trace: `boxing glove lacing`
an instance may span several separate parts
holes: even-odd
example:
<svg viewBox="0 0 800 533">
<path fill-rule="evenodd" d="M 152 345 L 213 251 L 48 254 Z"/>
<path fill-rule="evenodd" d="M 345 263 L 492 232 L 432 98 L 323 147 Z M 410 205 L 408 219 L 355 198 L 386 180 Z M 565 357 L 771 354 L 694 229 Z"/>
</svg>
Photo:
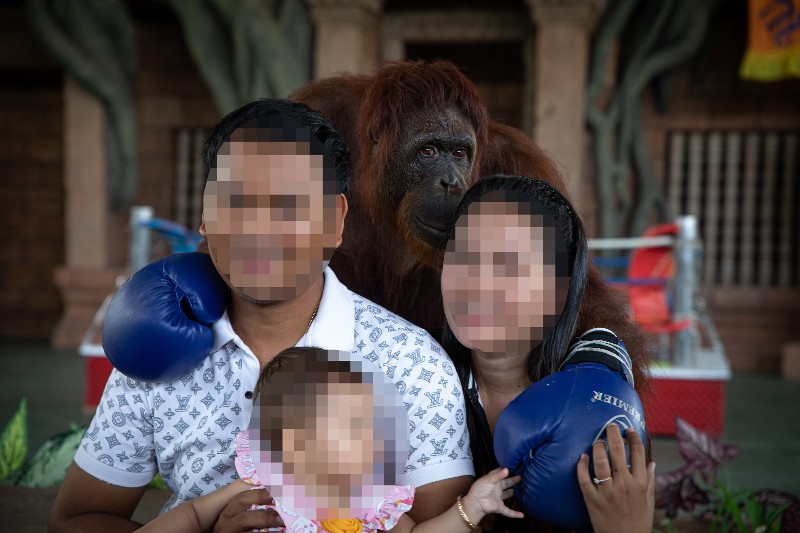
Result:
<svg viewBox="0 0 800 533">
<path fill-rule="evenodd" d="M 634 381 L 631 361 L 626 349 L 618 344 L 599 339 L 593 339 L 585 340 L 581 338 L 573 344 L 571 349 L 564 361 L 560 364 L 559 370 L 563 369 L 566 365 L 588 362 L 593 362 L 602 364 L 620 373 L 627 382 L 634 386 Z M 613 335 L 609 330 L 602 330 L 607 331 Z"/>
</svg>

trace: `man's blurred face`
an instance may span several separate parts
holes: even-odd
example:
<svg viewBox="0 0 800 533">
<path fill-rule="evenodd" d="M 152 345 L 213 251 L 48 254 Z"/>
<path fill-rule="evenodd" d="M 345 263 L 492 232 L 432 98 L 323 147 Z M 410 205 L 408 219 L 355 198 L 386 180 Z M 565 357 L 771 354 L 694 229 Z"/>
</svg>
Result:
<svg viewBox="0 0 800 533">
<path fill-rule="evenodd" d="M 344 195 L 325 194 L 323 184 L 323 156 L 310 154 L 309 143 L 244 140 L 243 128 L 235 131 L 220 150 L 205 190 L 202 233 L 207 237 L 210 253 L 218 270 L 235 292 L 245 299 L 259 303 L 284 301 L 302 294 L 321 276 L 325 265 L 340 242 Z"/>
</svg>

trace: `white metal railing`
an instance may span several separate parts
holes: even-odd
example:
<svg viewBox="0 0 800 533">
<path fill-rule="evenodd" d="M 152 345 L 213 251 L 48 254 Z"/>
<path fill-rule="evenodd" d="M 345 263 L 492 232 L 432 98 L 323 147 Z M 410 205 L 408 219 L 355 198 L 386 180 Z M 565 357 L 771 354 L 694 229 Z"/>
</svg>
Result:
<svg viewBox="0 0 800 533">
<path fill-rule="evenodd" d="M 693 215 L 678 216 L 675 221 L 677 230 L 675 235 L 627 238 L 590 239 L 589 248 L 596 251 L 621 250 L 627 251 L 652 247 L 671 247 L 675 267 L 674 276 L 669 285 L 665 284 L 664 290 L 671 291 L 671 319 L 673 323 L 688 321 L 691 325 L 669 335 L 669 363 L 680 372 L 703 369 L 708 370 L 719 369 L 722 376 L 728 377 L 729 373 L 723 347 L 699 290 L 701 276 L 702 244 L 698 235 L 697 220 Z M 701 329 L 710 344 L 710 348 L 703 348 L 702 343 Z"/>
</svg>

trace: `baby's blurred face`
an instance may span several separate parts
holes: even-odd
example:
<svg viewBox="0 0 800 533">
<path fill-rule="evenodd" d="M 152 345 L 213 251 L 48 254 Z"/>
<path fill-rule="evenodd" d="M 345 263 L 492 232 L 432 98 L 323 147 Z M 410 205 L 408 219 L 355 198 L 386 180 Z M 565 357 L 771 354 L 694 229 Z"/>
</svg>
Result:
<svg viewBox="0 0 800 533">
<path fill-rule="evenodd" d="M 322 386 L 328 390 L 316 397 L 316 404 L 313 418 L 306 418 L 309 427 L 302 429 L 283 429 L 282 448 L 282 460 L 285 474 L 293 474 L 298 482 L 309 487 L 320 485 L 338 486 L 346 483 L 364 485 L 373 471 L 376 449 L 373 428 L 372 386 L 368 384 L 335 383 Z"/>
<path fill-rule="evenodd" d="M 303 293 L 322 275 L 325 260 L 329 260 L 337 245 L 336 194 L 325 194 L 323 178 L 323 156 L 311 154 L 308 143 L 281 142 L 252 140 L 244 128 L 235 131 L 219 151 L 216 163 L 205 189 L 202 232 L 207 236 L 210 253 L 220 274 L 227 280 L 232 289 L 245 298 L 259 302 L 285 301 Z"/>
<path fill-rule="evenodd" d="M 302 515 L 322 519 L 355 517 L 371 509 L 385 496 L 387 488 L 394 486 L 408 456 L 408 420 L 401 396 L 394 385 L 379 368 L 365 362 L 349 362 L 350 353 L 329 351 L 326 356 L 329 360 L 297 357 L 278 368 L 269 381 L 264 383 L 252 412 L 248 432 L 251 458 L 261 483 L 268 487 L 278 501 Z M 348 361 L 350 371 L 342 373 L 342 361 Z"/>
<path fill-rule="evenodd" d="M 555 325 L 566 300 L 569 277 L 557 275 L 555 238 L 559 238 L 555 228 L 545 223 L 546 217 L 520 213 L 516 203 L 506 201 L 498 193 L 489 193 L 466 209 L 457 222 L 454 239 L 447 245 L 442 272 L 442 289 L 446 319 L 457 339 L 467 347 L 488 353 L 499 352 L 526 353 L 543 340 Z"/>
</svg>

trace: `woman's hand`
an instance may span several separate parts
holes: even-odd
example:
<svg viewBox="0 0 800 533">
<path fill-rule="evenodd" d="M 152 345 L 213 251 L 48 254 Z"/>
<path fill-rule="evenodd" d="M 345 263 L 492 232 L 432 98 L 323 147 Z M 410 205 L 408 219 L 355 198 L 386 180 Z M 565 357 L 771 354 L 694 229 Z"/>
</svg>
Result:
<svg viewBox="0 0 800 533">
<path fill-rule="evenodd" d="M 615 532 L 630 533 L 648 532 L 652 531 L 654 510 L 655 462 L 645 465 L 645 448 L 636 430 L 629 429 L 626 434 L 630 450 L 631 461 L 630 470 L 627 465 L 624 442 L 618 424 L 610 424 L 606 431 L 608 438 L 608 454 L 603 441 L 596 442 L 593 447 L 594 481 L 589 474 L 589 456 L 582 454 L 577 466 L 577 472 L 579 483 L 591 520 L 595 533 Z"/>
<path fill-rule="evenodd" d="M 510 471 L 506 468 L 497 468 L 474 482 L 467 495 L 462 498 L 464 509 L 471 521 L 476 524 L 488 514 L 493 513 L 500 514 L 513 518 L 524 518 L 523 513 L 512 510 L 505 505 L 503 501 L 513 495 L 512 487 L 521 481 L 521 476 L 508 477 Z"/>
</svg>

